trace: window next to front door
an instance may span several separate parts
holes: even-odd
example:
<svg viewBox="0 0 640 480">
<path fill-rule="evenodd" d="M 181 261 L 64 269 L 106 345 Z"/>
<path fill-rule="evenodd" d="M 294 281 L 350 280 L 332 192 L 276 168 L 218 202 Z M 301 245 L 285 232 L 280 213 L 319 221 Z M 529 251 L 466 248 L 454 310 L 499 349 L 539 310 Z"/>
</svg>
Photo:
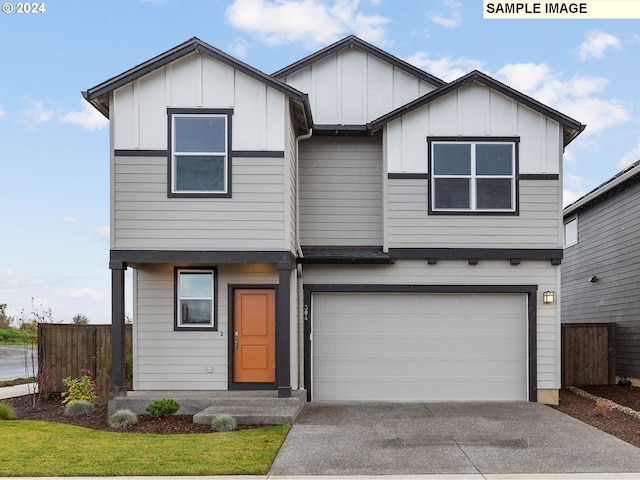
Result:
<svg viewBox="0 0 640 480">
<path fill-rule="evenodd" d="M 488 138 L 474 139 L 438 137 L 429 139 L 429 164 L 430 178 L 429 213 L 434 214 L 517 214 L 517 192 L 518 138 L 498 139 Z"/>
<path fill-rule="evenodd" d="M 175 268 L 175 330 L 217 330 L 216 314 L 217 272 L 215 268 L 199 269 L 186 269 Z"/>
</svg>

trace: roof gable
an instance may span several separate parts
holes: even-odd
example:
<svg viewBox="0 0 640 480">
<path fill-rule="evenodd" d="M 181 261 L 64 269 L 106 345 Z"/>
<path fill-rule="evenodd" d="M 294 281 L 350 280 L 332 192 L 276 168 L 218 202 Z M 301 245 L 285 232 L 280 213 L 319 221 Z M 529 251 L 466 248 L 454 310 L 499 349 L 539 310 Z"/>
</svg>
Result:
<svg viewBox="0 0 640 480">
<path fill-rule="evenodd" d="M 289 75 L 305 68 L 317 62 L 346 48 L 356 47 L 412 75 L 437 87 L 446 86 L 446 82 L 392 55 L 366 42 L 355 36 L 351 35 L 304 58 L 272 74 L 274 78 L 282 79 Z"/>
<path fill-rule="evenodd" d="M 252 66 L 238 60 L 195 37 L 116 76 L 82 92 L 83 97 L 108 118 L 109 114 L 108 94 L 114 90 L 136 80 L 153 71 L 162 67 L 195 51 L 201 53 L 221 62 L 281 92 L 299 103 L 309 125 L 313 124 L 311 111 L 309 107 L 307 95 L 277 79 L 260 71 Z"/>
<path fill-rule="evenodd" d="M 371 122 L 369 126 L 370 130 L 375 130 L 396 119 L 441 97 L 467 85 L 474 84 L 479 84 L 492 89 L 560 123 L 563 127 L 563 146 L 567 145 L 584 130 L 585 126 L 579 122 L 504 84 L 481 72 L 474 70 L 468 74 L 417 99 Z"/>
</svg>

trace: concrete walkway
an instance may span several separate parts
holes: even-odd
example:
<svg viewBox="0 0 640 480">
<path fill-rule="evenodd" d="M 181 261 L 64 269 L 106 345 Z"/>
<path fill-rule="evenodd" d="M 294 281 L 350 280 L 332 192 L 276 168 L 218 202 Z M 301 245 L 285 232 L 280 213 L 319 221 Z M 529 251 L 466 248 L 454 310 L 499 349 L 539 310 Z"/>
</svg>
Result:
<svg viewBox="0 0 640 480">
<path fill-rule="evenodd" d="M 32 393 L 37 386 L 34 382 L 34 384 L 25 384 L 0 388 L 0 400 L 10 398 L 22 396 L 29 394 L 29 387 Z"/>
<path fill-rule="evenodd" d="M 289 434 L 270 471 L 271 476 L 335 475 L 339 476 L 410 475 L 440 474 L 446 478 L 542 478 L 540 474 L 558 474 L 557 478 L 568 478 L 569 474 L 580 473 L 576 478 L 605 478 L 604 473 L 615 473 L 611 478 L 626 478 L 620 473 L 630 473 L 629 478 L 640 478 L 640 449 L 546 406 L 528 402 L 495 402 L 491 403 L 406 403 L 400 404 L 378 403 L 344 404 L 311 403 L 306 405 Z"/>
</svg>

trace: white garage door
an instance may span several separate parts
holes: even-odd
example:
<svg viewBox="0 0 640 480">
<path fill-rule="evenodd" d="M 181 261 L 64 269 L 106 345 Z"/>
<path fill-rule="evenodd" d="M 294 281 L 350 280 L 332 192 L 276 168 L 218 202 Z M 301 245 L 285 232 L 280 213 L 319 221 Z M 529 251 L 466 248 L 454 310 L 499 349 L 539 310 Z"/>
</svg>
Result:
<svg viewBox="0 0 640 480">
<path fill-rule="evenodd" d="M 312 378 L 312 394 L 315 401 L 404 401 L 527 400 L 527 358 L 526 295 L 518 294 L 313 293 Z"/>
</svg>

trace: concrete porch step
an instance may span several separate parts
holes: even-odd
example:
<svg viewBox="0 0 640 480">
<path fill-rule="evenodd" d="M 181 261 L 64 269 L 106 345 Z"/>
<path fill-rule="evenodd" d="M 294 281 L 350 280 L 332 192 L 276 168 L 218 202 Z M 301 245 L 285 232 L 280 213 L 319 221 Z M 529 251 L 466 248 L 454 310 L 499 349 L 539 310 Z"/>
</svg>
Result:
<svg viewBox="0 0 640 480">
<path fill-rule="evenodd" d="M 118 409 L 129 409 L 138 414 L 145 414 L 147 405 L 153 401 L 164 398 L 170 398 L 176 400 L 180 406 L 177 414 L 192 415 L 194 423 L 210 424 L 216 416 L 224 414 L 232 415 L 238 424 L 253 424 L 257 425 L 272 424 L 284 424 L 293 423 L 306 403 L 306 390 L 294 390 L 291 397 L 279 398 L 276 391 L 136 391 L 128 392 L 127 396 L 115 398 L 109 401 L 109 414 Z"/>
<path fill-rule="evenodd" d="M 222 415 L 229 415 L 233 416 L 239 425 L 273 425 L 292 424 L 295 420 L 301 408 L 289 402 L 289 405 L 269 406 L 263 405 L 243 406 L 237 405 L 210 406 L 193 416 L 193 422 L 199 424 L 211 424 L 216 417 Z"/>
</svg>

